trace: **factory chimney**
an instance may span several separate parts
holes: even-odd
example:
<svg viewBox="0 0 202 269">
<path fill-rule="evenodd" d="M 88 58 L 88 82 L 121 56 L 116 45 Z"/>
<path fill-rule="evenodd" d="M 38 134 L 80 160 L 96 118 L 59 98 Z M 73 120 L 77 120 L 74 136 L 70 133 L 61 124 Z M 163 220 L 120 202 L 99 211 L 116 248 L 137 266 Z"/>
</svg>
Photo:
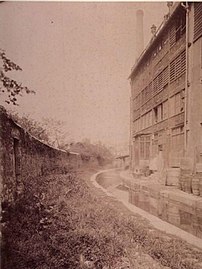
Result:
<svg viewBox="0 0 202 269">
<path fill-rule="evenodd" d="M 169 14 L 170 16 L 172 5 L 173 7 L 173 2 L 167 2 L 167 6 L 169 10 Z"/>
<path fill-rule="evenodd" d="M 144 15 L 143 10 L 137 10 L 136 15 L 136 44 L 137 58 L 139 58 L 139 57 L 142 52 L 144 48 L 144 42 L 143 25 L 143 17 Z"/>
</svg>

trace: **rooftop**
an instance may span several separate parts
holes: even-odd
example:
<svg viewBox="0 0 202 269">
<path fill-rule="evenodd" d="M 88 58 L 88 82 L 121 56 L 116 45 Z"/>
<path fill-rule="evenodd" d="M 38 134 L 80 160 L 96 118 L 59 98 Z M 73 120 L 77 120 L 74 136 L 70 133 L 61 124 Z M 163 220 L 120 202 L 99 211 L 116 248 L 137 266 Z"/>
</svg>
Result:
<svg viewBox="0 0 202 269">
<path fill-rule="evenodd" d="M 165 18 L 160 25 L 157 30 L 155 35 L 152 37 L 150 41 L 146 47 L 140 55 L 136 62 L 132 68 L 131 73 L 128 79 L 131 79 L 133 75 L 142 62 L 146 55 L 149 50 L 156 44 L 164 30 L 165 30 L 167 26 L 170 22 L 172 18 L 181 4 L 181 2 L 174 2 L 172 7 L 169 13 L 163 17 Z"/>
</svg>

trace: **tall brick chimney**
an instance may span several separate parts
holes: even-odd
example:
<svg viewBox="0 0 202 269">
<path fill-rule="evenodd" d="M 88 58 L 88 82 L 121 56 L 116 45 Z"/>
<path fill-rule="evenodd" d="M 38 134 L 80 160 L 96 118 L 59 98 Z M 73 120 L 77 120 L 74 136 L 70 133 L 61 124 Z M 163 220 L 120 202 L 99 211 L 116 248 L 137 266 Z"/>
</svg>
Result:
<svg viewBox="0 0 202 269">
<path fill-rule="evenodd" d="M 144 48 L 144 42 L 143 25 L 143 18 L 144 14 L 143 10 L 137 10 L 136 15 L 136 46 L 137 58 L 139 58 L 139 57 L 142 52 Z"/>
</svg>

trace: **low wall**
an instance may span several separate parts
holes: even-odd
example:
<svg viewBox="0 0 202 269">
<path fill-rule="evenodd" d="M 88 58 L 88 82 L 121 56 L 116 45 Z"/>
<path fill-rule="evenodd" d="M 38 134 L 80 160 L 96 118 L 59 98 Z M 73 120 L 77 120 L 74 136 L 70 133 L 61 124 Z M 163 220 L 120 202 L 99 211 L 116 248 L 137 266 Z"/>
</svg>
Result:
<svg viewBox="0 0 202 269">
<path fill-rule="evenodd" d="M 31 180 L 32 178 L 50 173 L 67 172 L 69 171 L 71 167 L 76 167 L 80 165 L 80 160 L 78 156 L 61 150 L 56 149 L 45 144 L 33 137 L 11 119 L 7 114 L 4 108 L 0 106 L 0 166 L 1 186 L 2 201 L 13 202 L 18 192 L 22 191 L 23 187 L 23 182 L 27 180 Z"/>
<path fill-rule="evenodd" d="M 191 233 L 200 238 L 202 238 L 202 199 L 201 197 L 186 193 L 180 190 L 173 187 L 163 186 L 159 184 L 155 184 L 154 182 L 142 182 L 135 179 L 125 179 L 124 183 L 129 189 L 129 202 L 158 217 L 182 229 Z"/>
</svg>

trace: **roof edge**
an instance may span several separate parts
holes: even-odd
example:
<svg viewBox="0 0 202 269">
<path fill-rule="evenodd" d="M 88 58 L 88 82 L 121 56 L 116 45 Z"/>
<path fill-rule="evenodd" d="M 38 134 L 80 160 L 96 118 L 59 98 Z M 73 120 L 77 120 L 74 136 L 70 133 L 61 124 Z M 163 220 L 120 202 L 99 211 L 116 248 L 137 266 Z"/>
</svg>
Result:
<svg viewBox="0 0 202 269">
<path fill-rule="evenodd" d="M 167 20 L 163 20 L 157 30 L 155 37 L 152 37 L 147 45 L 138 58 L 136 62 L 133 67 L 132 66 L 131 72 L 128 78 L 128 79 L 132 79 L 131 78 L 139 65 L 140 65 L 146 53 L 154 43 L 165 28 L 170 21 L 178 7 L 181 5 L 181 2 L 174 2 L 174 4 L 173 6 L 170 14 L 168 14 L 169 16 Z"/>
</svg>

